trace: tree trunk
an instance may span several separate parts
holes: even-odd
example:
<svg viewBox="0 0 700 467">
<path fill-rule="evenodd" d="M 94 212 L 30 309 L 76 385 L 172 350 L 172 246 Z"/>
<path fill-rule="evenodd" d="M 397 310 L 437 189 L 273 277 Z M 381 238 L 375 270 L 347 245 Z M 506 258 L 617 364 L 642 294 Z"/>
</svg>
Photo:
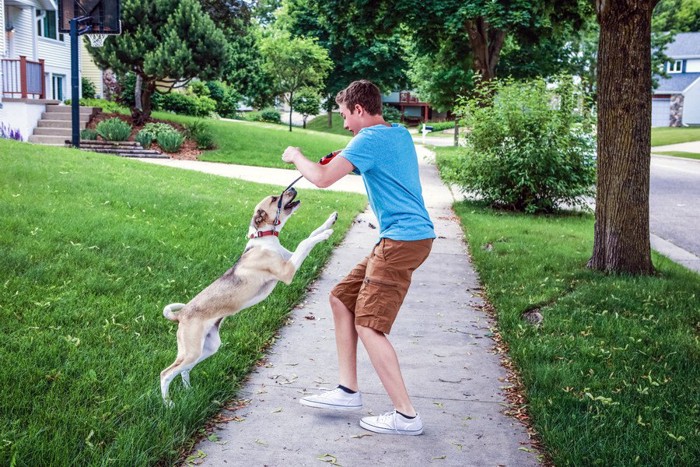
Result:
<svg viewBox="0 0 700 467">
<path fill-rule="evenodd" d="M 289 108 L 290 106 L 289 115 L 289 131 L 292 132 L 292 126 L 293 106 L 293 95 L 294 94 L 290 93 L 289 98 Z"/>
<path fill-rule="evenodd" d="M 597 187 L 593 254 L 588 264 L 589 268 L 612 273 L 653 274 L 650 249 L 649 210 L 651 118 L 651 19 L 652 11 L 658 0 L 597 0 L 596 4 L 600 33 L 598 59 Z"/>
<path fill-rule="evenodd" d="M 134 92 L 139 98 L 136 98 L 136 102 L 140 101 L 141 108 L 134 107 L 131 110 L 133 125 L 140 126 L 146 123 L 150 118 L 152 110 L 152 96 L 155 91 L 156 85 L 154 81 L 149 81 L 141 79 L 141 92 Z M 139 80 L 137 74 L 137 84 Z"/>
<path fill-rule="evenodd" d="M 483 80 L 487 81 L 495 78 L 497 65 L 500 58 L 500 53 L 504 43 L 506 35 L 505 31 L 494 28 L 482 17 L 467 20 L 465 24 L 473 57 L 473 69 L 480 75 Z"/>
</svg>

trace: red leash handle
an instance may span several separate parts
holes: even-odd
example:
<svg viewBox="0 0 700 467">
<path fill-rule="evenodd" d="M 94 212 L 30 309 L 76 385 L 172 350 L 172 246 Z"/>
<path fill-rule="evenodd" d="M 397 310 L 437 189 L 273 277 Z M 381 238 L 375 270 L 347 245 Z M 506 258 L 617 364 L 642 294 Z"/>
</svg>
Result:
<svg viewBox="0 0 700 467">
<path fill-rule="evenodd" d="M 341 150 L 336 150 L 324 156 L 320 159 L 318 163 L 321 165 L 325 165 L 329 163 L 335 157 L 343 151 Z"/>
</svg>

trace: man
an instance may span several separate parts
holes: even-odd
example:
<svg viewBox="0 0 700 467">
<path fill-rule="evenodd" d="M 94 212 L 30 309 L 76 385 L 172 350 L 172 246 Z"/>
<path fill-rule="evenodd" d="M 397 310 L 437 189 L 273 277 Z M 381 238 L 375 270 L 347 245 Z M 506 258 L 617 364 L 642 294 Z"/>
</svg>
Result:
<svg viewBox="0 0 700 467">
<path fill-rule="evenodd" d="M 379 222 L 380 240 L 374 247 L 370 255 L 359 264 L 331 291 L 330 302 L 334 320 L 339 367 L 339 387 L 323 394 L 304 397 L 299 401 L 306 406 L 336 410 L 357 410 L 363 407 L 357 379 L 357 342 L 361 340 L 380 379 L 396 410 L 380 416 L 362 418 L 360 425 L 367 430 L 379 433 L 418 435 L 423 432 L 423 423 L 411 402 L 403 380 L 396 352 L 387 337 L 409 287 L 413 271 L 421 265 L 429 255 L 434 237 L 434 228 L 425 207 L 419 178 L 417 157 L 411 136 L 403 126 L 387 124 L 382 115 L 381 92 L 372 82 L 361 80 L 352 83 L 335 97 L 346 128 L 355 136 L 343 151 L 326 165 L 316 164 L 305 157 L 298 148 L 288 147 L 281 158 L 286 162 L 293 163 L 306 179 L 319 187 L 327 187 L 351 172 L 360 173 L 365 184 L 370 204 Z"/>
</svg>

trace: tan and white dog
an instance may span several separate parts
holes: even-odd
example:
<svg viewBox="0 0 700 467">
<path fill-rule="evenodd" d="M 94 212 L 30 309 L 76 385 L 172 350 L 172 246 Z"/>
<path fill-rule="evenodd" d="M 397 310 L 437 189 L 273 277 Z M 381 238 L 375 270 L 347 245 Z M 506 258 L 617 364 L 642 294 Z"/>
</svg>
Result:
<svg viewBox="0 0 700 467">
<path fill-rule="evenodd" d="M 337 218 L 337 213 L 333 213 L 324 223 L 301 242 L 293 253 L 285 249 L 280 243 L 278 237 L 279 232 L 291 215 L 298 209 L 300 202 L 295 200 L 297 191 L 290 187 L 281 195 L 283 199 L 279 201 L 279 196 L 267 196 L 256 206 L 249 230 L 249 241 L 241 257 L 228 271 L 198 294 L 187 304 L 175 303 L 165 306 L 163 313 L 166 318 L 179 323 L 177 334 L 178 353 L 174 363 L 162 371 L 160 376 L 162 397 L 166 404 L 171 404 L 168 393 L 169 385 L 177 375 L 181 375 L 185 387 L 190 387 L 189 372 L 197 364 L 217 352 L 221 343 L 219 332 L 220 325 L 225 318 L 262 301 L 271 293 L 278 281 L 290 284 L 296 272 L 316 244 L 328 239 L 333 232 L 331 228 Z"/>
</svg>

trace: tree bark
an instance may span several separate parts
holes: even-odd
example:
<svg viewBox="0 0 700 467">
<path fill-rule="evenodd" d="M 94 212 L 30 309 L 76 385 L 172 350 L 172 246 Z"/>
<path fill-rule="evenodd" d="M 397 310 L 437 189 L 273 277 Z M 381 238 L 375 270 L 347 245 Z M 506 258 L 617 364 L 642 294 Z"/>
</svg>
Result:
<svg viewBox="0 0 700 467">
<path fill-rule="evenodd" d="M 496 68 L 500 57 L 500 53 L 504 43 L 506 35 L 505 31 L 491 27 L 489 23 L 482 17 L 480 17 L 466 21 L 466 28 L 473 57 L 473 66 L 475 71 L 480 74 L 482 79 L 487 81 L 496 77 Z"/>
<path fill-rule="evenodd" d="M 131 110 L 133 125 L 140 126 L 146 123 L 150 118 L 152 110 L 152 96 L 155 91 L 156 85 L 155 81 L 149 81 L 145 79 L 138 79 L 142 76 L 137 75 L 137 88 L 135 91 L 136 99 L 136 103 L 140 104 L 140 108 L 135 105 Z M 139 89 L 139 83 L 140 85 L 140 92 Z"/>
<path fill-rule="evenodd" d="M 653 273 L 650 242 L 649 213 L 651 120 L 651 14 L 658 0 L 596 0 L 597 16 L 600 27 L 598 61 L 597 186 L 593 254 L 588 264 L 590 268 L 606 272 L 644 275 Z"/>
</svg>

